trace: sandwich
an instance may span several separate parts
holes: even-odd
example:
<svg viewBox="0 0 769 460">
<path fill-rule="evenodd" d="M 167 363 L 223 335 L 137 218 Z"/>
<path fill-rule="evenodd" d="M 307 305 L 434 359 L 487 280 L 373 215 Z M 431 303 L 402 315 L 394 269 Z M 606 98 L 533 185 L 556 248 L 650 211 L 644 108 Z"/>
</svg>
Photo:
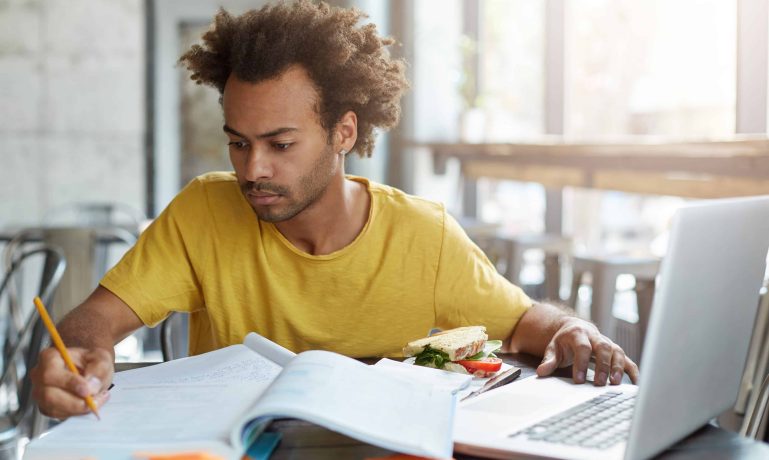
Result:
<svg viewBox="0 0 769 460">
<path fill-rule="evenodd" d="M 502 340 L 489 340 L 484 326 L 471 326 L 452 329 L 410 342 L 403 349 L 403 356 L 416 358 L 413 364 L 466 374 L 471 374 L 477 377 L 490 377 L 500 370 L 502 361 L 493 354 L 502 347 Z"/>
</svg>

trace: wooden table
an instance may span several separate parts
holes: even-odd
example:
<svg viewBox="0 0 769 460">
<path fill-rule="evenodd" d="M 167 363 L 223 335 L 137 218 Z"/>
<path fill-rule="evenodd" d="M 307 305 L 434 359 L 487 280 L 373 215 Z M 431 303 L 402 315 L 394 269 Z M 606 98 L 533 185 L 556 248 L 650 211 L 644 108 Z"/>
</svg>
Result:
<svg viewBox="0 0 769 460">
<path fill-rule="evenodd" d="M 274 422 L 269 430 L 282 433 L 281 443 L 271 458 L 275 460 L 313 459 L 326 460 L 362 459 L 368 457 L 380 457 L 394 454 L 393 452 L 361 443 L 353 439 L 299 420 L 279 420 Z M 664 452 L 657 458 L 666 459 L 769 459 L 769 445 L 748 439 L 712 425 L 707 425 Z M 507 354 L 502 356 L 505 361 L 522 369 L 521 379 L 533 375 L 539 362 L 538 358 L 523 354 Z M 559 370 L 559 376 L 571 376 L 570 369 Z M 455 459 L 473 459 L 474 457 L 458 454 Z"/>
<path fill-rule="evenodd" d="M 431 151 L 435 173 L 445 172 L 446 159 L 454 158 L 460 161 L 465 193 L 463 205 L 466 214 L 475 217 L 475 181 L 480 178 L 491 178 L 540 183 L 547 188 L 546 231 L 560 233 L 561 191 L 564 187 L 580 187 L 645 194 L 666 195 L 694 198 L 715 198 L 769 194 L 769 141 L 766 137 L 742 136 L 730 140 L 693 142 L 666 142 L 645 138 L 615 143 L 570 143 L 562 139 L 552 139 L 537 143 L 477 144 L 447 143 L 413 143 L 412 147 Z"/>
</svg>

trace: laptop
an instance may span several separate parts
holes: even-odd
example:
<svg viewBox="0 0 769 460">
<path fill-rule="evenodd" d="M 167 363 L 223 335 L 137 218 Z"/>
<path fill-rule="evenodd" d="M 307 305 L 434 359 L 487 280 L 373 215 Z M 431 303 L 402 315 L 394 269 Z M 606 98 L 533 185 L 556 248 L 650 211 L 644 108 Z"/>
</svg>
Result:
<svg viewBox="0 0 769 460">
<path fill-rule="evenodd" d="M 769 238 L 769 196 L 696 202 L 679 210 L 673 220 L 668 251 L 661 267 L 640 365 L 641 372 L 639 384 L 596 387 L 591 384 L 576 385 L 569 379 L 553 377 L 542 378 L 532 377 L 483 394 L 458 405 L 454 431 L 456 452 L 499 458 L 515 456 L 588 459 L 641 459 L 653 456 L 704 425 L 712 418 L 733 406 L 737 396 L 758 306 L 758 297 L 765 273 Z"/>
</svg>

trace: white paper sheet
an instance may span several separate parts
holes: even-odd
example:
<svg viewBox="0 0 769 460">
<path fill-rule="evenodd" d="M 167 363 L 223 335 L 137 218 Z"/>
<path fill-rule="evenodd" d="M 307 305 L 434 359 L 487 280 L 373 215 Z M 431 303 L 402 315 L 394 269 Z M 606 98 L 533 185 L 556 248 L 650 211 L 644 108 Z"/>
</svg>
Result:
<svg viewBox="0 0 769 460">
<path fill-rule="evenodd" d="M 100 409 L 101 421 L 91 414 L 70 418 L 43 437 L 30 445 L 29 458 L 51 458 L 70 452 L 97 451 L 99 447 L 106 452 L 112 447 L 123 452 L 175 447 L 177 451 L 187 446 L 191 447 L 202 441 L 217 442 L 221 451 L 231 450 L 233 457 L 238 454 L 227 445 L 234 423 L 242 416 L 243 408 L 252 404 L 263 393 L 269 382 L 258 382 L 231 384 L 159 385 L 117 386 L 111 391 L 110 402 Z"/>
<path fill-rule="evenodd" d="M 374 369 L 409 381 L 447 390 L 451 392 L 455 392 L 466 389 L 474 378 L 470 375 L 456 373 L 439 369 L 429 368 L 384 358 L 373 365 Z"/>
<path fill-rule="evenodd" d="M 234 345 L 201 355 L 180 359 L 146 367 L 122 372 L 115 374 L 113 381 L 117 386 L 127 385 L 160 384 L 198 384 L 252 382 L 268 382 L 274 379 L 281 371 L 281 366 L 268 359 L 255 353 L 244 345 Z"/>
</svg>

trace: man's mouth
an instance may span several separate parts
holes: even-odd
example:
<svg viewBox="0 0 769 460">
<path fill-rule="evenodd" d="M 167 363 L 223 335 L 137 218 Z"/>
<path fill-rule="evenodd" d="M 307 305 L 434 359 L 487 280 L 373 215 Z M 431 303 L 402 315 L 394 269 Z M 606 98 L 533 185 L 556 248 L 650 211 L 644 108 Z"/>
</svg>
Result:
<svg viewBox="0 0 769 460">
<path fill-rule="evenodd" d="M 252 191 L 248 193 L 252 196 L 261 198 L 262 197 L 266 197 L 277 196 L 280 194 L 275 193 L 260 191 Z"/>
<path fill-rule="evenodd" d="M 251 204 L 256 206 L 265 205 L 271 205 L 277 203 L 280 199 L 288 194 L 288 190 L 284 187 L 268 183 L 262 183 L 248 182 L 240 185 L 245 196 Z"/>
<path fill-rule="evenodd" d="M 270 205 L 275 203 L 281 198 L 280 194 L 264 191 L 250 190 L 247 195 L 252 203 L 258 205 Z"/>
</svg>

